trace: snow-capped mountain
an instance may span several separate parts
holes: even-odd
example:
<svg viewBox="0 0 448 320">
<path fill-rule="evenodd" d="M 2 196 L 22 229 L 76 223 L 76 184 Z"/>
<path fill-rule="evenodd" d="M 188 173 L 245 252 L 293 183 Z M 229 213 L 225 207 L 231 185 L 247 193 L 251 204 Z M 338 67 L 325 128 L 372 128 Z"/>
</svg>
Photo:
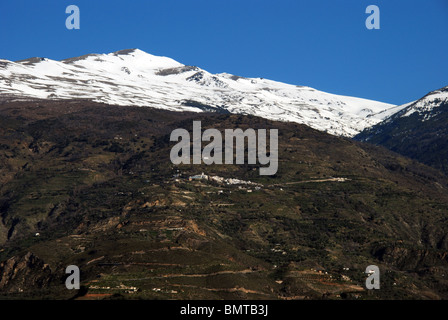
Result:
<svg viewBox="0 0 448 320">
<path fill-rule="evenodd" d="M 358 136 L 363 140 L 368 141 L 373 135 L 380 135 L 384 132 L 386 128 L 392 127 L 396 130 L 402 130 L 396 124 L 403 121 L 408 122 L 410 121 L 416 125 L 419 123 L 424 122 L 432 118 L 436 117 L 443 112 L 447 112 L 445 108 L 448 104 L 448 86 L 430 92 L 420 99 L 394 108 L 390 108 L 389 110 L 396 109 L 396 112 L 389 115 L 382 121 L 370 127 L 366 127 Z"/>
<path fill-rule="evenodd" d="M 408 117 L 416 112 L 420 115 L 424 115 L 421 120 L 423 121 L 427 120 L 431 117 L 435 116 L 441 111 L 437 109 L 439 107 L 447 103 L 448 103 L 448 86 L 431 92 L 422 98 L 416 101 L 407 104 L 402 106 L 402 110 L 388 119 L 386 120 L 390 121 L 397 117 Z"/>
<path fill-rule="evenodd" d="M 92 54 L 60 61 L 51 60 L 46 58 L 33 58 L 14 62 L 0 59 L 0 98 L 83 99 L 87 99 L 117 105 L 145 106 L 177 111 L 213 111 L 255 115 L 273 120 L 290 121 L 305 124 L 316 129 L 343 136 L 353 136 L 365 128 L 376 124 L 402 108 L 388 104 L 359 98 L 330 94 L 308 87 L 292 85 L 260 78 L 245 78 L 225 73 L 213 74 L 197 67 L 184 65 L 170 58 L 155 56 L 136 49 L 129 49 L 107 54 Z"/>
<path fill-rule="evenodd" d="M 418 160 L 421 162 L 442 170 L 448 173 L 448 86 L 443 88 L 429 93 L 422 98 L 409 104 L 404 105 L 400 111 L 381 122 L 371 127 L 367 128 L 355 137 L 355 139 L 381 145 L 401 154 Z"/>
</svg>

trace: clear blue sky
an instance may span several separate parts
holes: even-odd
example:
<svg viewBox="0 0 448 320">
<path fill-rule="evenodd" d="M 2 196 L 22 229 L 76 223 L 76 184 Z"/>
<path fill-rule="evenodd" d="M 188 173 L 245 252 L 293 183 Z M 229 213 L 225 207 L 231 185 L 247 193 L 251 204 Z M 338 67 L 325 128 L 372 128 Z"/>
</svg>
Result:
<svg viewBox="0 0 448 320">
<path fill-rule="evenodd" d="M 261 77 L 293 84 L 310 86 L 327 92 L 368 98 L 396 104 L 401 104 L 418 98 L 430 91 L 448 85 L 448 0 L 307 0 L 107 0 L 16 0 L 2 2 L 0 6 L 0 58 L 14 60 L 36 56 L 60 59 L 91 53 L 107 53 L 127 48 L 138 48 L 156 55 L 168 56 L 184 64 L 195 65 L 214 73 L 225 72 L 248 77 Z M 379 6 L 381 13 L 381 30 L 367 30 L 365 8 L 371 4 Z M 81 30 L 67 30 L 65 8 L 72 4 L 79 6 L 81 13 Z"/>
</svg>

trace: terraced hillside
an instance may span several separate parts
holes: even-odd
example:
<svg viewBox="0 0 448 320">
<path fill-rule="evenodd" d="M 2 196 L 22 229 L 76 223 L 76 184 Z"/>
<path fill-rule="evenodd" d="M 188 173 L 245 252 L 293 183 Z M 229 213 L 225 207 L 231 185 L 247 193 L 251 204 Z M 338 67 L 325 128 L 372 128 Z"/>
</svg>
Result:
<svg viewBox="0 0 448 320">
<path fill-rule="evenodd" d="M 438 171 L 380 148 L 323 133 L 303 125 L 273 121 L 242 115 L 172 112 L 148 108 L 112 106 L 84 101 L 36 101 L 12 102 L 0 104 L 0 291 L 2 298 L 151 299 L 287 299 L 356 298 L 360 299 L 447 298 L 448 208 L 447 178 Z M 171 130 L 178 128 L 191 129 L 193 120 L 202 120 L 202 128 L 275 128 L 279 130 L 279 170 L 275 176 L 259 176 L 258 165 L 172 165 L 168 157 L 173 143 L 169 141 Z M 365 267 L 371 264 L 379 265 L 382 272 L 382 290 L 368 292 L 364 289 Z M 73 263 L 81 268 L 82 289 L 75 293 L 65 288 L 65 267 Z M 198 180 L 188 178 L 204 173 Z"/>
</svg>

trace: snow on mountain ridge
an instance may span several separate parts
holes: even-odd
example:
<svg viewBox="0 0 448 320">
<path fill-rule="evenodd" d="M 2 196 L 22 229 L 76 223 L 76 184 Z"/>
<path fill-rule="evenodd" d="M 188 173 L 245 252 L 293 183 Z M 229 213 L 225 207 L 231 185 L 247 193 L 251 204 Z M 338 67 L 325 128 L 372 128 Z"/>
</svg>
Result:
<svg viewBox="0 0 448 320">
<path fill-rule="evenodd" d="M 138 49 L 128 49 L 106 54 L 91 54 L 59 61 L 43 58 L 34 58 L 13 62 L 0 59 L 0 95 L 50 99 L 68 99 L 79 98 L 120 105 L 146 106 L 177 111 L 203 111 L 202 106 L 209 106 L 206 110 L 224 110 L 234 113 L 255 115 L 274 120 L 298 122 L 308 125 L 316 129 L 343 136 L 353 136 L 365 128 L 374 125 L 396 111 L 399 107 L 384 103 L 359 98 L 336 95 L 319 91 L 313 88 L 293 85 L 260 78 L 245 78 L 225 73 L 213 74 L 197 67 L 187 66 L 167 57 L 154 56 Z"/>
<path fill-rule="evenodd" d="M 444 104 L 448 103 L 448 86 L 431 92 L 422 98 L 412 103 L 404 105 L 405 107 L 400 115 L 402 117 L 407 117 L 417 112 L 420 114 L 432 112 L 434 116 L 435 112 L 436 113 L 435 109 Z M 424 120 L 427 120 L 431 115 L 428 113 Z"/>
</svg>

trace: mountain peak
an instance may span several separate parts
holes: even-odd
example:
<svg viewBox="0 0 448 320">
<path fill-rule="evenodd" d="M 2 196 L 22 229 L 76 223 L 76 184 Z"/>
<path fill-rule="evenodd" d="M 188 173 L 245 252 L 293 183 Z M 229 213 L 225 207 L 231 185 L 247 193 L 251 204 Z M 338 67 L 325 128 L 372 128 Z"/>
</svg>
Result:
<svg viewBox="0 0 448 320">
<path fill-rule="evenodd" d="M 392 105 L 375 101 L 326 93 L 307 87 L 297 86 L 261 78 L 245 78 L 224 73 L 212 74 L 202 69 L 182 64 L 168 57 L 152 55 L 136 48 L 132 48 L 109 53 L 84 55 L 58 61 L 40 58 L 32 58 L 16 63 L 3 62 L 0 66 L 0 95 L 11 97 L 50 99 L 88 99 L 113 105 L 145 106 L 176 111 L 211 111 L 250 114 L 273 120 L 287 121 L 301 123 L 322 131 L 345 136 L 353 136 L 362 130 L 383 120 L 392 109 Z"/>
<path fill-rule="evenodd" d="M 447 130 L 448 116 L 448 86 L 431 92 L 420 99 L 404 106 L 405 108 L 383 121 L 365 130 L 356 136 L 355 139 L 381 145 L 403 155 L 416 159 L 423 163 L 434 167 L 448 173 L 448 134 Z"/>
<path fill-rule="evenodd" d="M 137 48 L 133 48 L 129 49 L 125 49 L 110 53 L 108 55 L 120 57 L 131 57 L 138 58 L 138 57 L 145 58 L 143 57 L 150 58 L 161 59 L 170 60 L 174 61 L 174 60 L 168 57 L 155 55 L 152 54 L 144 51 Z"/>
<path fill-rule="evenodd" d="M 133 49 L 125 49 L 114 52 L 111 54 L 118 55 L 127 55 L 133 53 L 146 53 L 141 50 L 136 48 L 131 48 Z"/>
<path fill-rule="evenodd" d="M 20 60 L 14 62 L 19 63 L 26 65 L 31 65 L 44 61 L 48 60 L 47 59 L 43 57 L 33 57 L 31 58 Z"/>
<path fill-rule="evenodd" d="M 430 92 L 420 99 L 410 104 L 405 105 L 407 106 L 396 116 L 407 117 L 417 112 L 420 115 L 425 114 L 423 121 L 427 120 L 427 119 L 433 115 L 430 113 L 435 113 L 438 108 L 442 105 L 445 105 L 448 101 L 448 86 Z"/>
</svg>

